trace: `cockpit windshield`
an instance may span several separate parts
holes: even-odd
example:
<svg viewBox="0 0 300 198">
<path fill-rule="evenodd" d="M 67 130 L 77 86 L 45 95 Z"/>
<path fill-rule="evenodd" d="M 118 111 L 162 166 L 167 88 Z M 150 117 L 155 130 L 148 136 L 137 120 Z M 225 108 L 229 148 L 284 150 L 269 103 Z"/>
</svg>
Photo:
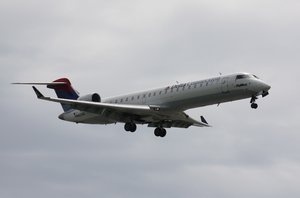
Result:
<svg viewBox="0 0 300 198">
<path fill-rule="evenodd" d="M 241 79 L 251 78 L 250 77 L 250 75 L 244 74 L 240 74 L 242 75 L 237 75 L 236 78 L 236 80 Z"/>
<path fill-rule="evenodd" d="M 236 76 L 236 80 L 242 79 L 253 78 L 259 79 L 256 75 L 246 74 L 241 74 Z"/>
</svg>

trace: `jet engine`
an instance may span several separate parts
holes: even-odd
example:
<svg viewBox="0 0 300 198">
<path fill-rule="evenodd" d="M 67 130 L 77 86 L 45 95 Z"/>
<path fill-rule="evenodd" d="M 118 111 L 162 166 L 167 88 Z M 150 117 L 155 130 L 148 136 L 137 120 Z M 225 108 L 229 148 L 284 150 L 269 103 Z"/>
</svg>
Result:
<svg viewBox="0 0 300 198">
<path fill-rule="evenodd" d="M 95 93 L 91 94 L 85 95 L 84 96 L 80 96 L 77 100 L 85 101 L 96 102 L 101 102 L 101 98 L 99 94 Z"/>
</svg>

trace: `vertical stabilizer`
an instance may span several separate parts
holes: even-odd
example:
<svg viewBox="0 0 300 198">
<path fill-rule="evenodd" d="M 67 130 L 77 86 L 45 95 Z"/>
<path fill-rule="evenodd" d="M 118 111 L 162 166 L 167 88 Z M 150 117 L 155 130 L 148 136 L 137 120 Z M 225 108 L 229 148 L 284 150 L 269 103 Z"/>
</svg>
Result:
<svg viewBox="0 0 300 198">
<path fill-rule="evenodd" d="M 52 82 L 62 82 L 66 84 L 60 84 L 54 85 L 56 84 L 51 84 L 47 85 L 47 88 L 54 89 L 56 93 L 58 98 L 68 99 L 75 100 L 79 97 L 79 94 L 75 91 L 71 85 L 71 82 L 66 78 L 61 78 L 54 81 Z M 65 112 L 71 109 L 71 106 L 65 104 L 61 104 L 63 109 Z"/>
</svg>

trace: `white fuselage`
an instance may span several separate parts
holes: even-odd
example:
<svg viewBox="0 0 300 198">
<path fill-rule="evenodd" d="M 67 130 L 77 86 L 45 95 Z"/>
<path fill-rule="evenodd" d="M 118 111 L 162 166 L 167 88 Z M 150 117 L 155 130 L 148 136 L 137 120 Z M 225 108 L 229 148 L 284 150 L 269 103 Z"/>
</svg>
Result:
<svg viewBox="0 0 300 198">
<path fill-rule="evenodd" d="M 148 105 L 154 107 L 152 108 L 159 107 L 161 111 L 184 111 L 188 109 L 227 102 L 248 98 L 260 95 L 269 90 L 270 86 L 265 83 L 254 75 L 242 73 L 221 76 L 204 80 L 173 85 L 141 92 L 103 99 L 102 103 L 123 104 Z M 108 124 L 113 122 L 102 116 L 101 115 L 89 113 L 77 110 L 73 110 L 70 112 L 63 113 L 64 120 L 75 122 Z"/>
<path fill-rule="evenodd" d="M 150 105 L 164 107 L 171 110 L 184 110 L 204 106 L 248 98 L 257 94 L 264 89 L 264 86 L 269 86 L 257 78 L 236 79 L 236 75 L 230 75 L 228 76 L 222 76 L 199 81 L 173 85 L 161 88 L 115 97 L 103 99 L 103 102 L 110 103 L 131 104 Z"/>
</svg>

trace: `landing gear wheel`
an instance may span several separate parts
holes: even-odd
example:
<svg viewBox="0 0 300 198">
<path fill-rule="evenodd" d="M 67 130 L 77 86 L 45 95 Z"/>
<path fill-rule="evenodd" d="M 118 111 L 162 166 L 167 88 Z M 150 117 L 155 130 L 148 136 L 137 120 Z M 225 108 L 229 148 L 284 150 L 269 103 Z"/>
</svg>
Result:
<svg viewBox="0 0 300 198">
<path fill-rule="evenodd" d="M 155 136 L 159 137 L 160 135 L 160 128 L 156 128 L 154 131 Z"/>
<path fill-rule="evenodd" d="M 125 131 L 135 132 L 137 128 L 136 124 L 134 123 L 126 123 L 124 126 Z"/>
<path fill-rule="evenodd" d="M 258 99 L 256 96 L 252 96 L 251 100 L 250 101 L 252 110 L 253 109 L 257 109 L 258 107 L 257 103 L 254 102 Z"/>
<path fill-rule="evenodd" d="M 258 104 L 254 103 L 252 103 L 251 106 L 251 108 L 256 109 L 258 108 Z"/>
<path fill-rule="evenodd" d="M 160 137 L 165 137 L 167 132 L 166 133 L 166 129 L 162 128 L 161 132 Z"/>
<path fill-rule="evenodd" d="M 160 137 L 165 137 L 167 132 L 166 131 L 164 128 L 157 127 L 154 131 L 155 136 Z"/>
<path fill-rule="evenodd" d="M 130 132 L 135 132 L 137 128 L 136 124 L 132 123 Z"/>
</svg>

